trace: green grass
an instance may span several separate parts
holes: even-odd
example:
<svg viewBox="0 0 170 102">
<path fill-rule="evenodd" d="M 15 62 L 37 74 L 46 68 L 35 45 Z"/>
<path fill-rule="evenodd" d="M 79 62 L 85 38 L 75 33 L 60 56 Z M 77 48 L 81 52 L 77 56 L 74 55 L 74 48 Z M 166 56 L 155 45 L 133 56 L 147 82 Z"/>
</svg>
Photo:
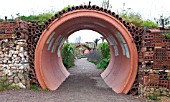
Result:
<svg viewBox="0 0 170 102">
<path fill-rule="evenodd" d="M 41 87 L 37 85 L 33 85 L 33 87 L 32 85 L 30 89 L 34 91 L 42 91 Z M 47 88 L 43 89 L 43 91 L 50 91 L 48 90 L 50 89 Z"/>
<path fill-rule="evenodd" d="M 40 87 L 36 85 L 33 85 L 33 87 L 32 85 L 30 89 L 34 91 L 39 91 L 40 89 Z"/>
<path fill-rule="evenodd" d="M 45 88 L 44 91 L 49 91 L 49 89 L 47 88 Z"/>
<path fill-rule="evenodd" d="M 20 89 L 20 87 L 16 85 L 14 85 L 10 86 L 12 85 L 8 86 L 8 90 L 15 90 Z"/>
</svg>

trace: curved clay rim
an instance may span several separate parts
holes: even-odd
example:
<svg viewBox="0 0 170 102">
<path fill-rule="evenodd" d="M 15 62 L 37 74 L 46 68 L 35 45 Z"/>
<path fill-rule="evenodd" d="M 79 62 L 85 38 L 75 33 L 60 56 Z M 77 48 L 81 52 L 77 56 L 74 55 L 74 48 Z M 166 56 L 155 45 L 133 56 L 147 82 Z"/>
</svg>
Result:
<svg viewBox="0 0 170 102">
<path fill-rule="evenodd" d="M 100 11 L 92 10 L 74 10 L 76 11 L 72 11 L 65 14 L 60 18 L 53 21 L 43 33 L 40 38 L 36 47 L 35 54 L 35 69 L 37 78 L 42 88 L 47 88 L 51 90 L 56 90 L 69 75 L 69 73 L 64 66 L 62 62 L 62 59 L 60 53 L 60 49 L 63 43 L 62 42 L 70 35 L 74 32 L 78 31 L 79 30 L 86 29 L 93 30 L 100 33 L 101 34 L 107 39 L 110 45 L 110 51 L 111 57 L 110 62 L 108 66 L 104 72 L 101 75 L 105 82 L 117 93 L 128 93 L 128 92 L 131 88 L 134 82 L 137 73 L 138 57 L 136 46 L 131 35 L 128 30 L 124 27 L 124 25 L 115 18 L 108 14 Z M 91 36 L 88 33 L 87 36 Z M 117 43 L 115 43 L 114 39 L 115 39 Z M 130 56 L 129 58 L 127 57 Z"/>
</svg>

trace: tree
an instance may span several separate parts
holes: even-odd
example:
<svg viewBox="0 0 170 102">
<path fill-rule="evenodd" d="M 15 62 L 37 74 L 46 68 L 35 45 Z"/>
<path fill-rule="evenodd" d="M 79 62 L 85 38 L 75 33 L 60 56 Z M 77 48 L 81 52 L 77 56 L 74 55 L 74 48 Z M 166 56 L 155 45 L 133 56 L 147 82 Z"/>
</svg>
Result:
<svg viewBox="0 0 170 102">
<path fill-rule="evenodd" d="M 101 39 L 96 38 L 94 41 L 95 44 L 94 49 L 97 47 L 98 43 L 98 41 Z"/>
<path fill-rule="evenodd" d="M 103 39 L 102 40 L 102 44 L 104 42 L 105 38 L 103 36 L 99 38 Z"/>
<path fill-rule="evenodd" d="M 20 17 L 20 13 L 15 14 L 19 17 Z"/>
</svg>

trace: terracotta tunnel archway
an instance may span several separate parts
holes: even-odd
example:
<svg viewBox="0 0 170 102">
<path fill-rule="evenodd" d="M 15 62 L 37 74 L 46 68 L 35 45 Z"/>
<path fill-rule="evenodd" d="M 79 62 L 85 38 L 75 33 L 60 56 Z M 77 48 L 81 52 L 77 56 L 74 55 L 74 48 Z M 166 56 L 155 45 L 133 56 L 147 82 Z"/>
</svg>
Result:
<svg viewBox="0 0 170 102">
<path fill-rule="evenodd" d="M 64 14 L 59 18 L 54 20 L 47 28 L 40 37 L 40 38 L 36 46 L 35 55 L 34 66 L 35 64 L 35 70 L 38 81 L 42 88 L 47 88 L 51 90 L 56 90 L 69 75 L 69 73 L 64 66 L 62 62 L 61 49 L 62 46 L 67 37 L 73 33 L 79 30 L 87 29 L 95 31 L 99 33 L 105 37 L 109 43 L 110 45 L 110 49 L 111 59 L 109 64 L 107 68 L 101 75 L 104 80 L 108 86 L 112 88 L 116 93 L 128 93 L 128 92 L 131 88 L 135 80 L 136 74 L 137 74 L 138 60 L 138 55 L 137 51 L 136 46 L 130 33 L 127 29 L 122 23 L 112 16 L 106 13 L 100 11 L 94 10 L 82 9 L 80 10 L 74 10 L 70 12 L 68 12 Z M 91 36 L 89 35 L 87 34 L 87 36 Z"/>
</svg>

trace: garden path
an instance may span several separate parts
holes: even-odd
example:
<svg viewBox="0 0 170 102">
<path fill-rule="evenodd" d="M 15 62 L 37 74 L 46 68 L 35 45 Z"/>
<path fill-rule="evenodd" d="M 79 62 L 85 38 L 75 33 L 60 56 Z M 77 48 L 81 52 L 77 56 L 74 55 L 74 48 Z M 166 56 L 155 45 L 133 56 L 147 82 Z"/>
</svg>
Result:
<svg viewBox="0 0 170 102">
<path fill-rule="evenodd" d="M 148 100 L 134 97 L 129 95 L 121 94 L 117 94 L 110 88 L 106 85 L 100 75 L 103 72 L 99 69 L 97 69 L 95 65 L 87 61 L 86 58 L 81 58 L 83 59 L 77 59 L 75 62 L 75 66 L 69 69 L 69 71 L 71 74 L 67 80 L 55 91 L 41 91 L 23 90 L 14 90 L 4 91 L 0 91 L 0 102 L 148 102 Z"/>
</svg>

